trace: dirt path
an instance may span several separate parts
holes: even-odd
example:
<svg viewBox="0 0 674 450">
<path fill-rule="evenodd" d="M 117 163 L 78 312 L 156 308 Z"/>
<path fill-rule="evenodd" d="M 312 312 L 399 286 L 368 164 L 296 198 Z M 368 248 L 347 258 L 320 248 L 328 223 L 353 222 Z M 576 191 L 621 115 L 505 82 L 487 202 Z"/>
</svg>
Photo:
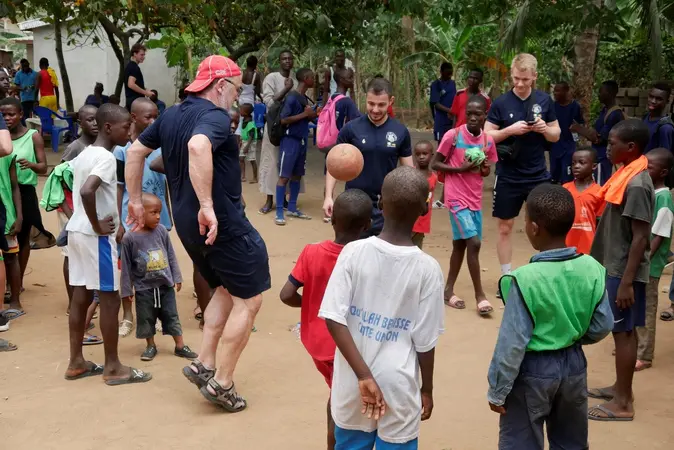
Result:
<svg viewBox="0 0 674 450">
<path fill-rule="evenodd" d="M 107 388 L 99 378 L 68 382 L 62 378 L 68 358 L 67 341 L 66 297 L 61 272 L 62 259 L 57 248 L 33 253 L 22 300 L 29 314 L 13 322 L 11 331 L 0 336 L 19 344 L 20 351 L 0 355 L 0 449 L 128 449 L 153 448 L 174 449 L 197 448 L 293 450 L 315 450 L 324 448 L 325 407 L 329 391 L 296 336 L 287 329 L 299 320 L 299 311 L 286 308 L 277 296 L 304 244 L 331 238 L 331 228 L 321 222 L 322 156 L 312 150 L 308 167 L 308 194 L 299 199 L 304 210 L 315 217 L 313 221 L 292 221 L 284 228 L 274 226 L 272 215 L 263 217 L 255 213 L 262 200 L 256 185 L 244 185 L 249 217 L 266 240 L 270 253 L 273 288 L 268 292 L 253 335 L 236 372 L 237 387 L 249 401 L 249 410 L 230 416 L 210 406 L 179 372 L 185 361 L 172 356 L 172 339 L 158 336 L 159 356 L 150 364 L 138 360 L 144 343 L 132 336 L 119 341 L 122 361 L 153 373 L 154 380 L 146 385 Z M 466 269 L 461 274 L 456 290 L 468 304 L 466 311 L 446 310 L 446 331 L 436 352 L 434 417 L 422 426 L 420 447 L 425 450 L 480 450 L 497 448 L 498 416 L 490 412 L 486 400 L 486 375 L 503 311 L 492 298 L 496 311 L 492 319 L 482 319 L 475 313 L 470 280 Z M 674 442 L 671 431 L 674 414 L 674 392 L 670 387 L 674 370 L 674 325 L 658 321 L 658 348 L 655 368 L 635 375 L 637 419 L 632 423 L 612 424 L 590 423 L 590 440 L 592 449 L 671 449 Z M 173 232 L 173 239 L 186 280 L 178 299 L 186 343 L 198 350 L 200 333 L 192 314 L 191 264 Z M 490 195 L 485 195 L 485 226 L 482 259 L 484 283 L 489 293 L 495 292 L 499 271 L 495 250 L 495 226 L 490 217 Z M 613 381 L 612 343 L 610 339 L 587 349 L 590 385 L 604 385 Z M 451 232 L 445 212 L 434 211 L 432 235 L 426 238 L 426 251 L 438 259 L 446 272 L 451 244 Z M 515 265 L 524 264 L 533 252 L 521 230 L 515 236 Z M 85 356 L 102 363 L 102 346 L 85 348 Z M 48 229 L 57 231 L 56 214 L 43 214 Z M 667 294 L 661 294 L 661 308 L 667 305 Z M 669 283 L 670 275 L 664 276 L 662 285 Z"/>
</svg>

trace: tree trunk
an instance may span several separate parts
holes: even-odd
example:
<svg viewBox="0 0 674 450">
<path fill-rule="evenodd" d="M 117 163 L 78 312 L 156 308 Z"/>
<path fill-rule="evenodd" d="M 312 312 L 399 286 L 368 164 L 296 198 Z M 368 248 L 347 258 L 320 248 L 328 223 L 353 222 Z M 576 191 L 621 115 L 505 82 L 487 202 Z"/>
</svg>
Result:
<svg viewBox="0 0 674 450">
<path fill-rule="evenodd" d="M 62 36 L 61 21 L 59 17 L 55 16 L 54 19 L 55 45 L 55 51 L 61 77 L 61 81 L 62 91 L 65 98 L 65 105 L 68 112 L 75 111 L 71 87 L 63 53 L 62 42 Z"/>
<path fill-rule="evenodd" d="M 359 68 L 360 54 L 360 50 L 358 45 L 356 45 L 354 53 L 354 70 L 355 74 L 354 87 L 354 91 L 355 101 L 359 110 L 360 110 L 361 106 L 361 94 L 360 96 L 361 88 L 361 77 Z"/>
<path fill-rule="evenodd" d="M 595 25 L 583 31 L 575 37 L 574 46 L 574 58 L 573 81 L 574 90 L 575 97 L 581 106 L 582 113 L 586 123 L 589 123 L 589 114 L 594 85 L 594 81 L 596 58 L 599 39 L 599 26 Z M 596 8 L 601 8 L 603 3 L 602 0 L 593 0 L 593 3 Z"/>
</svg>

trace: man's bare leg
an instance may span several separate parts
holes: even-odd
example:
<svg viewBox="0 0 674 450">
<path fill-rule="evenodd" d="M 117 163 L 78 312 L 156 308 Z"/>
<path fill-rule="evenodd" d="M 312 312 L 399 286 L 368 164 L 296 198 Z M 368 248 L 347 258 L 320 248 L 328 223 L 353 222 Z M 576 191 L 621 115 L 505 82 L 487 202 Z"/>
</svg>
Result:
<svg viewBox="0 0 674 450">
<path fill-rule="evenodd" d="M 257 313 L 258 313 L 262 303 L 262 296 L 261 294 L 249 299 L 244 299 L 230 296 L 233 306 L 222 335 L 221 356 L 221 363 L 214 377 L 215 379 L 223 388 L 228 389 L 233 384 L 233 375 L 236 365 L 243 350 L 247 345 Z M 208 389 L 212 394 L 216 394 L 209 385 Z"/>
<path fill-rule="evenodd" d="M 510 219 L 506 220 L 502 219 L 497 219 L 498 227 L 497 254 L 501 268 L 502 274 L 506 274 L 510 272 L 512 259 L 512 232 L 515 220 L 516 219 Z"/>
<path fill-rule="evenodd" d="M 218 287 L 211 298 L 205 311 L 203 311 L 204 319 L 204 326 L 201 346 L 198 359 L 205 367 L 210 369 L 215 368 L 218 343 L 223 334 L 224 329 L 233 309 L 233 300 L 229 293 L 222 287 Z M 192 370 L 196 370 L 191 364 Z"/>
</svg>

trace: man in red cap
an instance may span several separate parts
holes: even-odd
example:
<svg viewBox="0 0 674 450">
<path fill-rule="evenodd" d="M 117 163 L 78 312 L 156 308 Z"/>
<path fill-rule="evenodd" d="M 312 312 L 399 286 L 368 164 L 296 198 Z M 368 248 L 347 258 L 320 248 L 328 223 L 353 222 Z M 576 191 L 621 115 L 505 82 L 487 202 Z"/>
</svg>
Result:
<svg viewBox="0 0 674 450">
<path fill-rule="evenodd" d="M 234 390 L 233 375 L 236 364 L 247 342 L 262 301 L 262 293 L 271 288 L 267 249 L 261 237 L 246 218 L 242 204 L 238 145 L 235 136 L 230 131 L 230 118 L 227 112 L 242 91 L 241 69 L 231 59 L 217 55 L 207 57 L 199 66 L 195 80 L 184 91 L 190 95 L 181 103 L 166 110 L 153 124 L 144 131 L 128 150 L 125 175 L 129 197 L 128 221 L 133 231 L 142 228 L 144 221 L 144 210 L 141 200 L 141 183 L 144 159 L 155 149 L 160 147 L 171 196 L 176 230 L 190 258 L 215 292 L 204 313 L 205 323 L 199 358 L 183 369 L 183 374 L 199 388 L 204 397 L 232 413 L 246 408 L 246 401 Z M 222 363 L 215 372 L 217 344 L 222 336 Z"/>
</svg>

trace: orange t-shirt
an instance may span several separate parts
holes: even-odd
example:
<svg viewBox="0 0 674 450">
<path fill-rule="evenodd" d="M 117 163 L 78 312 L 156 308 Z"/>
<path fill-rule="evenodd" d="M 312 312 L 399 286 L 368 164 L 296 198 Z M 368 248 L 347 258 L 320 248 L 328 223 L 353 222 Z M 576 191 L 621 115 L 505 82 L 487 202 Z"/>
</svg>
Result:
<svg viewBox="0 0 674 450">
<path fill-rule="evenodd" d="M 566 242 L 567 246 L 572 247 L 576 247 L 579 253 L 589 254 L 595 234 L 597 225 L 597 218 L 602 215 L 606 203 L 599 193 L 602 187 L 594 182 L 583 191 L 579 192 L 576 187 L 574 181 L 562 185 L 573 195 L 575 207 L 575 216 L 572 228 L 567 235 Z"/>
</svg>

